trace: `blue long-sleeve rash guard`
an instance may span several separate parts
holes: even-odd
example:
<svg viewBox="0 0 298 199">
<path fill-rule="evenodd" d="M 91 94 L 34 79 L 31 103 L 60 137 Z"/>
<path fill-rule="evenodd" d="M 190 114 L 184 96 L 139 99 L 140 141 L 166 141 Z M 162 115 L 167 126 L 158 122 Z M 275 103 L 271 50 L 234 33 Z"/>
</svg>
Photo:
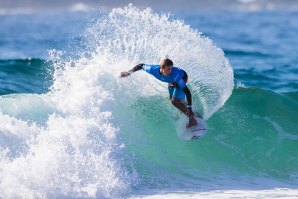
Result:
<svg viewBox="0 0 298 199">
<path fill-rule="evenodd" d="M 137 65 L 128 72 L 132 72 L 131 73 L 142 69 L 153 76 L 161 81 L 176 85 L 185 92 L 187 100 L 189 106 L 191 106 L 192 102 L 192 99 L 191 94 L 186 84 L 188 78 L 187 73 L 183 70 L 177 67 L 173 67 L 171 74 L 170 74 L 166 76 L 161 74 L 160 71 L 160 65 L 140 64 Z"/>
<path fill-rule="evenodd" d="M 166 76 L 161 74 L 160 71 L 160 65 L 152 65 L 144 64 L 142 67 L 142 69 L 153 76 L 161 81 L 169 83 L 174 83 L 181 89 L 185 88 L 186 86 L 186 79 L 185 81 L 186 72 L 183 70 L 177 67 L 173 67 L 172 70 L 171 74 L 170 74 Z"/>
</svg>

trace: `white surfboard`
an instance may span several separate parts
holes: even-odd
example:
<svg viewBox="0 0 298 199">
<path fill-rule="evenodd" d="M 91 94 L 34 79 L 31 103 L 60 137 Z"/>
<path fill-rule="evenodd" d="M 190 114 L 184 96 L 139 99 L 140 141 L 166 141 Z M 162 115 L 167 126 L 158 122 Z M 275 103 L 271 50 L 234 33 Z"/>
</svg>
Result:
<svg viewBox="0 0 298 199">
<path fill-rule="evenodd" d="M 200 117 L 197 116 L 195 117 L 198 123 L 198 125 L 188 128 L 186 126 L 187 122 L 188 124 L 188 119 L 182 118 L 179 120 L 178 121 L 176 127 L 177 133 L 179 138 L 183 140 L 192 140 L 200 138 L 204 136 L 207 130 L 206 124 L 205 124 L 204 120 Z"/>
</svg>

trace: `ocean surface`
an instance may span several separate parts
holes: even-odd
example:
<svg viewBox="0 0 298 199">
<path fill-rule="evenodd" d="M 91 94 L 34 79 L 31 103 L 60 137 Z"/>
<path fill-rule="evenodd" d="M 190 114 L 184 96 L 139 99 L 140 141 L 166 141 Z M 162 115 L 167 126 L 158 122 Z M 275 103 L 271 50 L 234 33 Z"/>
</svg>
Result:
<svg viewBox="0 0 298 199">
<path fill-rule="evenodd" d="M 298 11 L 266 11 L 244 12 L 222 11 L 164 12 L 128 6 L 105 12 L 81 12 L 14 14 L 0 14 L 0 198 L 214 198 L 298 198 L 298 70 Z M 137 72 L 127 78 L 119 79 L 120 72 L 131 68 L 138 63 L 158 63 L 160 58 L 166 56 L 170 58 L 189 74 L 189 86 L 192 92 L 195 109 L 204 116 L 209 130 L 203 138 L 193 141 L 183 141 L 178 138 L 178 121 L 186 118 L 174 108 L 168 100 L 167 85 L 142 72 Z"/>
</svg>

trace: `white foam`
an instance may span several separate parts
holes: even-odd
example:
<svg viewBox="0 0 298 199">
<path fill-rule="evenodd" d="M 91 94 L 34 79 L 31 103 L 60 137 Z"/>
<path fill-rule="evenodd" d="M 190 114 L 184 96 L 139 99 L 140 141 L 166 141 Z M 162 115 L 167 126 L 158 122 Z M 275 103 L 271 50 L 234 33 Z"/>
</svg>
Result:
<svg viewBox="0 0 298 199">
<path fill-rule="evenodd" d="M 131 77 L 119 80 L 118 76 L 121 71 L 129 69 L 139 62 L 152 63 L 158 63 L 160 58 L 167 54 L 178 65 L 188 72 L 190 79 L 189 84 L 199 107 L 204 111 L 205 117 L 209 117 L 224 104 L 230 95 L 233 88 L 233 72 L 221 49 L 213 45 L 212 41 L 201 36 L 197 31 L 192 29 L 181 21 L 173 20 L 167 15 L 160 15 L 153 13 L 151 9 L 140 10 L 132 6 L 114 10 L 86 31 L 87 44 L 89 48 L 79 59 L 68 61 L 61 58 L 62 52 L 50 51 L 50 59 L 55 64 L 54 82 L 50 92 L 44 95 L 14 95 L 0 98 L 8 107 L 2 106 L 0 118 L 6 125 L 1 127 L 1 139 L 11 140 L 9 144 L 0 143 L 0 198 L 40 198 L 79 197 L 116 198 L 125 194 L 133 183 L 137 174 L 130 174 L 125 170 L 129 163 L 122 162 L 125 149 L 118 135 L 122 132 L 118 123 L 127 121 L 121 125 L 131 125 L 133 118 L 129 118 L 121 112 L 141 97 L 162 96 L 162 101 L 168 102 L 166 84 L 161 83 L 143 72 L 134 73 Z M 114 115 L 121 117 L 119 121 L 112 120 Z"/>
<path fill-rule="evenodd" d="M 193 198 L 191 199 L 200 198 L 253 198 L 297 198 L 298 196 L 298 190 L 296 189 L 280 188 L 274 188 L 276 189 L 260 190 L 217 190 L 205 192 L 180 192 L 172 193 L 158 194 L 147 196 L 141 195 L 143 196 L 134 196 L 129 198 L 134 199 L 139 198 L 152 199 L 159 199 L 163 198 L 172 199 L 186 199 Z"/>
<path fill-rule="evenodd" d="M 158 63 L 161 57 L 167 56 L 173 60 L 175 66 L 179 66 L 185 70 L 189 75 L 189 85 L 193 93 L 195 105 L 203 110 L 204 118 L 208 118 L 221 107 L 230 96 L 234 86 L 233 77 L 233 70 L 221 49 L 216 47 L 211 40 L 203 36 L 196 30 L 194 30 L 179 20 L 172 20 L 169 15 L 158 15 L 153 13 L 151 9 L 146 9 L 142 11 L 132 6 L 119 9 L 114 9 L 109 15 L 87 30 L 90 46 L 94 46 L 92 58 L 98 60 L 107 60 L 105 71 L 109 72 L 113 76 L 118 75 L 123 70 L 128 70 L 138 63 Z M 131 77 L 123 80 L 122 84 L 125 95 L 134 96 L 155 95 L 159 96 L 163 93 L 167 95 L 165 88 L 168 85 L 158 82 L 147 74 L 140 72 Z M 136 90 L 131 90 L 132 86 Z"/>
<path fill-rule="evenodd" d="M 10 140 L 9 144 L 1 145 L 0 174 L 0 198 L 16 198 L 23 197 L 34 198 L 45 197 L 49 198 L 54 197 L 116 197 L 124 192 L 130 186 L 124 181 L 129 181 L 122 166 L 118 153 L 123 147 L 117 138 L 118 128 L 110 122 L 112 113 L 109 103 L 114 99 L 109 91 L 103 89 L 99 81 L 100 75 L 91 69 L 95 65 L 82 63 L 84 59 L 77 61 L 78 67 L 69 67 L 60 74 L 58 68 L 56 71 L 53 91 L 42 97 L 34 95 L 16 95 L 6 96 L 0 99 L 9 105 L 1 108 L 5 113 L 1 114 L 0 120 L 6 124 L 1 126 L 1 139 Z M 45 113 L 45 121 L 36 126 L 39 121 L 38 116 Z M 43 106 L 54 107 L 52 111 L 43 111 Z M 31 117 L 32 112 L 35 117 Z"/>
</svg>

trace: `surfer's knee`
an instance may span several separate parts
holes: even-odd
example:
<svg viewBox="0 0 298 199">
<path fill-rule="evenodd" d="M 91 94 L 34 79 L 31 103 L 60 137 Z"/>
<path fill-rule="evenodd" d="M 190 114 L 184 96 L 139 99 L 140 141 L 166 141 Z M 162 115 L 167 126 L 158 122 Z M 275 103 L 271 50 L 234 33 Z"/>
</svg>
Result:
<svg viewBox="0 0 298 199">
<path fill-rule="evenodd" d="M 180 104 L 180 100 L 173 98 L 171 98 L 171 102 L 173 105 L 177 105 Z"/>
</svg>

